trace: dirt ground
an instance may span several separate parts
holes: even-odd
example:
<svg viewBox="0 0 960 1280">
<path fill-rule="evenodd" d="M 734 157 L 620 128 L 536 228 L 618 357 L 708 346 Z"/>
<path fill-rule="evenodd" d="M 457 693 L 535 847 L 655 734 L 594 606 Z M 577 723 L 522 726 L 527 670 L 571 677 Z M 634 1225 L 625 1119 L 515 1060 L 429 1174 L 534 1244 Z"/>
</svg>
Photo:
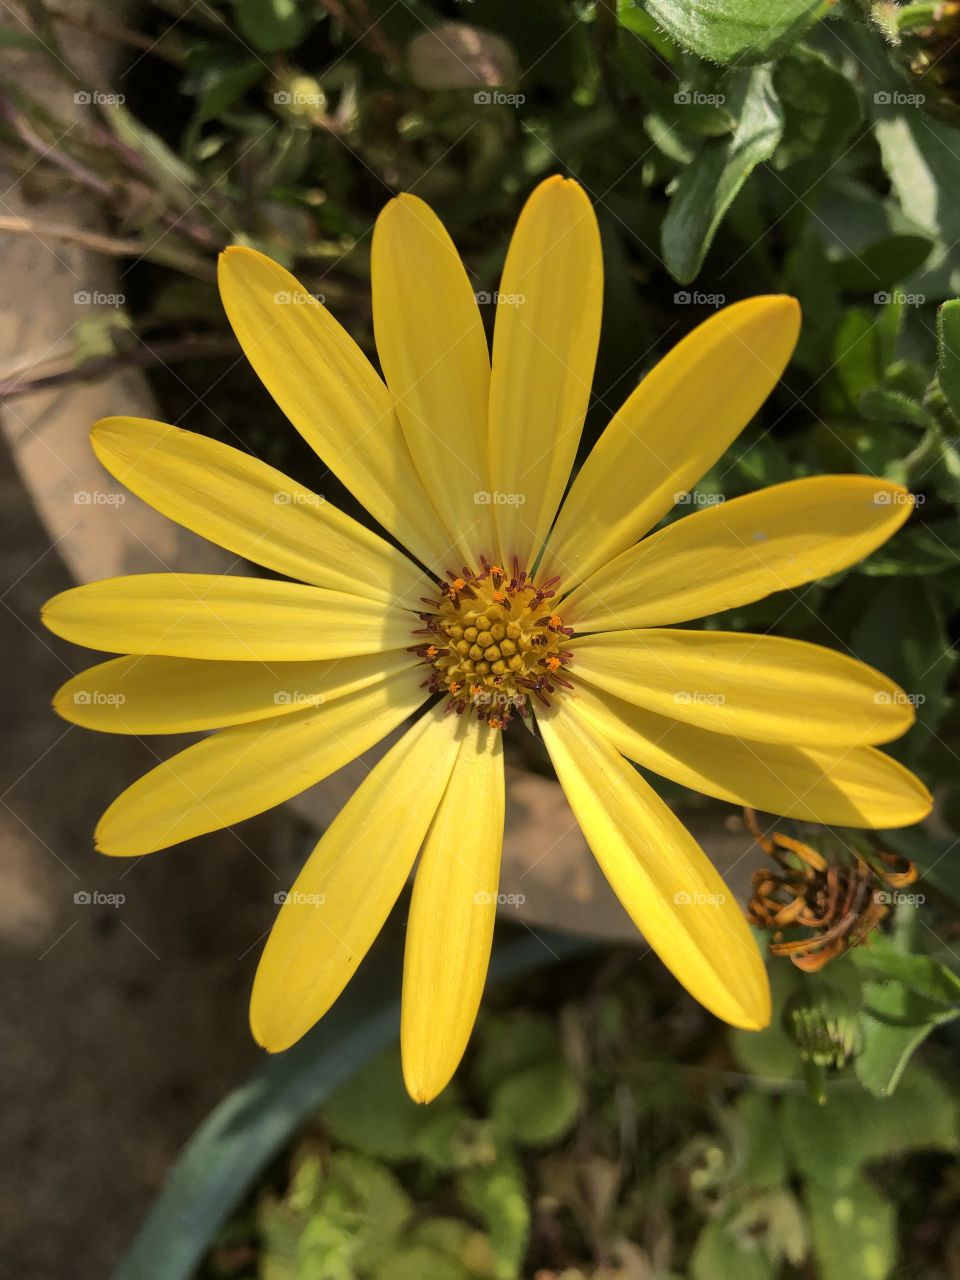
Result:
<svg viewBox="0 0 960 1280">
<path fill-rule="evenodd" d="M 275 816 L 137 861 L 106 859 L 93 850 L 91 834 L 99 813 L 121 789 L 156 761 L 149 748 L 135 739 L 90 734 L 57 719 L 49 701 L 58 684 L 90 660 L 90 654 L 52 638 L 38 624 L 38 609 L 46 597 L 73 584 L 37 520 L 5 450 L 0 457 L 0 573 L 3 625 L 0 845 L 0 942 L 4 978 L 0 1038 L 0 1145 L 5 1155 L 0 1193 L 0 1275 L 16 1280 L 107 1277 L 128 1243 L 174 1156 L 197 1123 L 259 1057 L 246 1026 L 246 1000 L 262 938 L 276 911 L 273 898 L 288 851 L 289 825 Z M 123 895 L 123 902 L 96 901 L 97 895 Z"/>
</svg>

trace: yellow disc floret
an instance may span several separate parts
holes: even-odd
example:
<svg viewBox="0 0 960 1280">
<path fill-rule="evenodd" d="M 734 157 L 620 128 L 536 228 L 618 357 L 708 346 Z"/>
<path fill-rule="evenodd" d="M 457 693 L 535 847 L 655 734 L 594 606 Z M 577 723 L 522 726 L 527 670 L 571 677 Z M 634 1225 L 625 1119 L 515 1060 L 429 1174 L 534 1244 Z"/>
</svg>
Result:
<svg viewBox="0 0 960 1280">
<path fill-rule="evenodd" d="M 432 609 L 420 615 L 428 641 L 412 647 L 432 669 L 427 684 L 431 691 L 449 695 L 449 710 L 476 713 L 477 718 L 496 728 L 504 728 L 514 714 L 528 715 L 533 696 L 548 705 L 558 686 L 571 687 L 564 673 L 573 655 L 564 647 L 572 632 L 544 603 L 557 594 L 555 578 L 538 586 L 516 562 L 509 574 L 483 557 L 478 574 L 466 567 L 448 574 L 448 581 L 439 585 L 440 598 L 424 600 Z"/>
</svg>

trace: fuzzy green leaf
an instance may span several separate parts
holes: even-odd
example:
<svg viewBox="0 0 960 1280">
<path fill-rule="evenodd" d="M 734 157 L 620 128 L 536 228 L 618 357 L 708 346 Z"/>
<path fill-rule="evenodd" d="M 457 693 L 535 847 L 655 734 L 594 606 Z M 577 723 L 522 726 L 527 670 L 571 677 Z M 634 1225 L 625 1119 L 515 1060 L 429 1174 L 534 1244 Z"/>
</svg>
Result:
<svg viewBox="0 0 960 1280">
<path fill-rule="evenodd" d="M 723 217 L 755 167 L 772 156 L 781 136 L 784 121 L 767 67 L 734 73 L 731 77 L 732 87 L 727 107 L 738 121 L 735 131 L 727 137 L 708 139 L 681 174 L 662 225 L 661 240 L 665 264 L 678 282 L 687 284 L 696 277 Z"/>
<path fill-rule="evenodd" d="M 705 59 L 722 63 L 764 61 L 776 51 L 780 51 L 799 39 L 824 7 L 820 0 L 645 0 L 644 8 L 678 44 Z"/>
</svg>

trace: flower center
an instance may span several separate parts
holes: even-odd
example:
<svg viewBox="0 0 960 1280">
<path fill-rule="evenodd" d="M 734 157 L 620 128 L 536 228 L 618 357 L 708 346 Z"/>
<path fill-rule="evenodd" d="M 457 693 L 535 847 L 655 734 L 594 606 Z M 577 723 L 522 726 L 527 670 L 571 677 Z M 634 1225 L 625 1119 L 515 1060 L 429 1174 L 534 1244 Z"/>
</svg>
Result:
<svg viewBox="0 0 960 1280">
<path fill-rule="evenodd" d="M 459 572 L 447 572 L 448 581 L 439 584 L 439 599 L 424 599 L 430 610 L 419 615 L 425 626 L 414 634 L 428 638 L 411 647 L 431 669 L 426 683 L 431 692 L 449 694 L 448 711 L 475 712 L 478 719 L 496 728 L 504 728 L 515 714 L 529 715 L 533 696 L 546 706 L 559 686 L 572 687 L 565 673 L 573 655 L 563 646 L 572 633 L 546 603 L 556 595 L 557 578 L 538 585 L 516 561 L 509 573 L 481 556 L 478 574 L 464 566 Z"/>
</svg>

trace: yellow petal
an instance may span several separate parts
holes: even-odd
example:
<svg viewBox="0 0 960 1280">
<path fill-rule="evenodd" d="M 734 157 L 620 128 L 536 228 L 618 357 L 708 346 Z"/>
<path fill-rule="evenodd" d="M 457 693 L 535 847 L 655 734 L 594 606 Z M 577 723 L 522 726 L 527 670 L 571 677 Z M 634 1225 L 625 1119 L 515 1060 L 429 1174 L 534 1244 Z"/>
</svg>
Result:
<svg viewBox="0 0 960 1280">
<path fill-rule="evenodd" d="M 865 476 L 809 477 L 776 485 L 693 514 L 663 528 L 598 569 L 563 601 L 563 621 L 585 631 L 673 624 L 762 599 L 773 592 L 802 585 L 843 570 L 873 552 L 903 524 L 911 510 L 908 492 L 899 485 Z"/>
<path fill-rule="evenodd" d="M 474 724 L 463 739 L 454 769 L 426 838 L 414 885 L 405 946 L 401 1030 L 403 1070 L 407 1090 L 416 1102 L 430 1102 L 451 1080 L 467 1046 L 483 993 L 493 936 L 504 824 L 504 780 L 502 734 Z"/>
<path fill-rule="evenodd" d="M 132 656 L 117 658 L 82 671 L 61 687 L 54 698 L 54 707 L 65 719 L 90 729 L 125 734 L 185 733 L 220 728 L 291 713 L 320 705 L 373 684 L 414 666 L 420 659 L 404 650 L 317 662 L 285 662 L 273 665 L 250 662 L 206 661 L 184 658 Z"/>
<path fill-rule="evenodd" d="M 900 763 L 871 747 L 842 746 L 818 748 L 752 741 L 715 733 L 639 708 L 580 682 L 568 697 L 572 710 L 630 760 L 679 784 L 730 803 L 788 817 L 830 825 L 873 828 L 897 828 L 921 821 L 930 811 L 932 799 L 924 784 Z"/>
<path fill-rule="evenodd" d="M 106 811 L 97 827 L 96 840 L 101 853 L 118 856 L 134 856 L 149 853 L 198 835 L 217 830 L 262 813 L 314 785 L 376 743 L 411 714 L 425 700 L 418 673 L 411 671 L 314 708 L 229 728 L 209 736 L 151 770 L 121 794 Z"/>
<path fill-rule="evenodd" d="M 499 291 L 494 334 L 490 406 L 490 473 L 502 565 L 510 566 L 515 555 L 523 568 L 530 568 L 552 522 L 570 474 L 590 394 L 600 328 L 603 274 L 599 231 L 591 203 L 576 182 L 555 176 L 540 184 L 524 206 L 510 244 Z"/>
<path fill-rule="evenodd" d="M 447 565 L 447 541 L 414 467 L 394 411 L 392 397 L 356 343 L 321 303 L 312 297 L 294 276 L 265 256 L 251 249 L 235 246 L 221 254 L 218 275 L 221 298 L 230 323 L 248 360 L 284 414 L 347 488 L 374 517 L 428 567 L 441 571 Z"/>
<path fill-rule="evenodd" d="M 391 603 L 399 600 L 416 609 L 424 586 L 424 573 L 399 551 L 324 500 L 266 464 L 219 441 L 147 419 L 113 417 L 98 422 L 92 432 L 92 444 L 99 460 L 118 480 L 161 513 L 236 554 L 290 578 Z"/>
<path fill-rule="evenodd" d="M 691 332 L 647 374 L 610 423 L 580 471 L 558 517 L 543 563 L 546 576 L 560 575 L 567 586 L 581 580 L 638 540 L 708 471 L 755 414 L 778 381 L 796 343 L 800 324 L 799 306 L 792 297 L 760 295 L 722 309 Z"/>
<path fill-rule="evenodd" d="M 757 1029 L 770 1022 L 770 995 L 764 963 L 741 910 L 714 867 L 684 827 L 631 765 L 562 702 L 536 716 L 558 777 L 584 835 L 614 891 L 645 938 L 690 994 L 718 1017 L 738 1027 Z"/>
<path fill-rule="evenodd" d="M 574 675 L 636 705 L 713 731 L 761 741 L 808 745 L 864 745 L 888 741 L 906 732 L 915 718 L 906 694 L 882 674 L 855 659 L 814 644 L 779 637 L 738 633 L 671 629 L 609 632 L 570 641 Z"/>
<path fill-rule="evenodd" d="M 265 579 L 198 574 L 161 573 L 133 575 L 96 582 L 65 591 L 46 603 L 41 618 L 50 631 L 74 643 L 107 652 L 250 661 L 315 660 L 360 655 L 409 646 L 413 614 L 356 596 L 305 585 Z"/>
<path fill-rule="evenodd" d="M 466 721 L 461 717 L 445 716 L 436 709 L 427 712 L 371 771 L 320 840 L 286 898 L 261 957 L 251 997 L 250 1021 L 255 1040 L 271 1052 L 283 1050 L 303 1036 L 337 999 L 375 939 L 404 886 L 450 777 Z"/>
<path fill-rule="evenodd" d="M 439 219 L 420 198 L 403 194 L 385 206 L 374 228 L 371 265 L 374 327 L 378 353 L 414 463 L 451 539 L 449 566 L 476 565 L 479 552 L 494 556 L 492 505 L 485 501 L 490 487 L 487 459 L 487 413 L 490 367 L 486 338 L 474 293 L 455 247 Z"/>
</svg>

